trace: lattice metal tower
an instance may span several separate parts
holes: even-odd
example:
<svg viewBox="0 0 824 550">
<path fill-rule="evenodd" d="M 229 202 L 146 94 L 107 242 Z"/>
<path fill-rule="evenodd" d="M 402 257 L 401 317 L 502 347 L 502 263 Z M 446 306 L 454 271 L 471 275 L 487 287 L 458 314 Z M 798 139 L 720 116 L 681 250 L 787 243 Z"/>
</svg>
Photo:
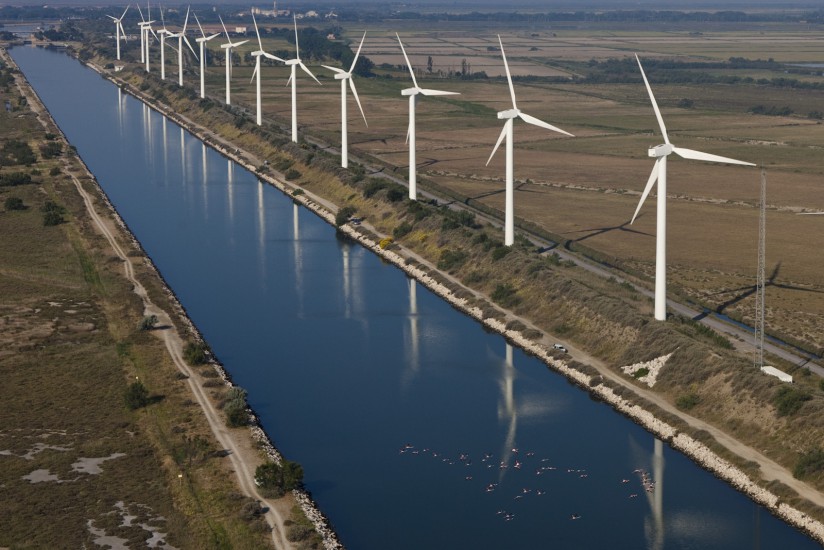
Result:
<svg viewBox="0 0 824 550">
<path fill-rule="evenodd" d="M 763 166 L 761 172 L 760 205 L 757 278 L 756 292 L 755 317 L 754 329 L 755 347 L 755 367 L 759 369 L 764 366 L 764 327 L 765 305 L 765 268 L 766 210 L 766 172 Z"/>
</svg>

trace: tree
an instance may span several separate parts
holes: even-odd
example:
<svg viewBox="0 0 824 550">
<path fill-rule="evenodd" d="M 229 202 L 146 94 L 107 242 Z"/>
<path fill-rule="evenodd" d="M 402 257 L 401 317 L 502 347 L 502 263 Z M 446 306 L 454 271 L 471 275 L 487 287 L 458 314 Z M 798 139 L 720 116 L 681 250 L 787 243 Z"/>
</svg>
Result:
<svg viewBox="0 0 824 550">
<path fill-rule="evenodd" d="M 146 406 L 149 402 L 149 390 L 139 381 L 135 381 L 129 386 L 124 395 L 126 406 L 131 410 L 135 410 Z"/>
<path fill-rule="evenodd" d="M 255 475 L 255 482 L 259 486 L 268 494 L 275 497 L 280 497 L 287 491 L 300 487 L 304 474 L 302 466 L 298 463 L 283 459 L 281 464 L 270 462 L 261 465 L 257 467 Z"/>
<path fill-rule="evenodd" d="M 142 320 L 140 324 L 140 330 L 146 331 L 154 329 L 158 321 L 157 315 L 146 315 Z"/>
<path fill-rule="evenodd" d="M 8 197 L 5 201 L 4 205 L 6 210 L 10 211 L 17 210 L 25 210 L 26 208 L 21 198 L 17 197 Z"/>
<path fill-rule="evenodd" d="M 427 65 L 427 72 L 431 74 L 433 71 L 433 60 L 431 56 L 428 56 Z"/>
</svg>

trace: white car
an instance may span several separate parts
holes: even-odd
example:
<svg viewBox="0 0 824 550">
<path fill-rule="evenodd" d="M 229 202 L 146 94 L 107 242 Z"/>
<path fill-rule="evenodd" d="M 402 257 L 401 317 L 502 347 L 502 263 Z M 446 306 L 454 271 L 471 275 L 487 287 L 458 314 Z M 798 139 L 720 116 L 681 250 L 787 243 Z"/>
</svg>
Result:
<svg viewBox="0 0 824 550">
<path fill-rule="evenodd" d="M 562 352 L 567 353 L 568 351 L 566 347 L 561 344 L 557 343 L 555 343 L 553 347 L 553 348 Z"/>
</svg>

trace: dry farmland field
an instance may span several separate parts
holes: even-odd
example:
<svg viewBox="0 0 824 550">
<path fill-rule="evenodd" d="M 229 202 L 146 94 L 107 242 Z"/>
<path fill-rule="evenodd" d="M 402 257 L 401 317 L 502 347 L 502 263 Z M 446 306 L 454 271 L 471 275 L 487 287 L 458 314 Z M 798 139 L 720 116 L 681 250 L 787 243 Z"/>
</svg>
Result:
<svg viewBox="0 0 824 550">
<path fill-rule="evenodd" d="M 486 165 L 502 126 L 495 113 L 511 107 L 496 36 L 500 33 L 513 72 L 519 108 L 576 135 L 569 138 L 518 122 L 515 127 L 515 214 L 567 239 L 619 260 L 621 264 L 652 280 L 655 250 L 655 201 L 648 199 L 634 225 L 628 225 L 653 164 L 646 149 L 663 141 L 636 66 L 626 66 L 623 80 L 609 82 L 588 78 L 594 66 L 638 54 L 648 65 L 648 75 L 674 144 L 757 163 L 767 170 L 767 329 L 800 342 L 814 352 L 824 348 L 824 216 L 805 216 L 798 212 L 824 210 L 824 77 L 807 66 L 802 75 L 789 71 L 799 65 L 824 63 L 824 35 L 818 27 L 804 23 L 725 27 L 718 24 L 668 24 L 658 33 L 641 24 L 607 28 L 603 24 L 554 26 L 539 19 L 529 25 L 513 28 L 444 21 L 438 23 L 405 21 L 344 27 L 343 39 L 357 43 L 364 31 L 368 32 L 362 54 L 374 61 L 377 77 L 356 79 L 369 127 L 363 123 L 351 98 L 349 132 L 351 153 L 405 177 L 407 168 L 407 101 L 399 91 L 411 85 L 394 32 L 399 32 L 422 87 L 461 92 L 458 96 L 421 98 L 417 109 L 418 171 L 424 179 L 503 210 L 504 158 L 502 150 Z M 753 315 L 758 233 L 760 173 L 756 168 L 701 163 L 673 157 L 668 169 L 668 259 L 671 287 L 683 295 L 736 318 L 747 320 Z M 340 89 L 327 70 L 303 56 L 323 86 L 299 74 L 298 109 L 301 131 L 337 148 L 340 124 Z M 264 116 L 279 124 L 288 125 L 290 110 L 287 67 L 263 66 Z M 233 100 L 253 109 L 252 65 L 247 61 L 233 71 Z M 223 99 L 223 66 L 210 67 L 206 89 L 217 99 Z M 762 66 L 735 67 L 722 64 L 732 57 L 775 61 Z M 264 39 L 266 50 L 287 53 L 295 48 L 284 40 Z M 778 86 L 770 80 L 785 77 L 822 87 Z M 453 76 L 462 70 L 485 72 L 488 78 L 464 79 Z M 663 60 L 685 63 L 672 68 L 654 63 Z M 716 81 L 701 81 L 700 73 L 716 77 Z M 736 82 L 718 81 L 722 77 L 738 77 Z M 251 41 L 240 53 L 251 52 Z"/>
</svg>

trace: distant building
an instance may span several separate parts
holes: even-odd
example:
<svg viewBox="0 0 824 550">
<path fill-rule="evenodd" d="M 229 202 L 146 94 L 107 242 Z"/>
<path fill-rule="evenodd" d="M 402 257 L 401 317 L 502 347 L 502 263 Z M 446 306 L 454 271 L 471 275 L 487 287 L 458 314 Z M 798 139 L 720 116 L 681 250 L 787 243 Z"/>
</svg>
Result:
<svg viewBox="0 0 824 550">
<path fill-rule="evenodd" d="M 333 33 L 329 33 L 326 38 L 331 41 L 337 39 L 335 35 Z"/>
<path fill-rule="evenodd" d="M 319 17 L 319 15 L 317 11 L 313 10 L 309 10 L 304 14 L 306 18 L 315 18 Z"/>
<path fill-rule="evenodd" d="M 245 26 L 237 26 L 234 28 L 234 32 L 238 34 L 246 34 L 247 30 L 247 27 Z"/>
</svg>

